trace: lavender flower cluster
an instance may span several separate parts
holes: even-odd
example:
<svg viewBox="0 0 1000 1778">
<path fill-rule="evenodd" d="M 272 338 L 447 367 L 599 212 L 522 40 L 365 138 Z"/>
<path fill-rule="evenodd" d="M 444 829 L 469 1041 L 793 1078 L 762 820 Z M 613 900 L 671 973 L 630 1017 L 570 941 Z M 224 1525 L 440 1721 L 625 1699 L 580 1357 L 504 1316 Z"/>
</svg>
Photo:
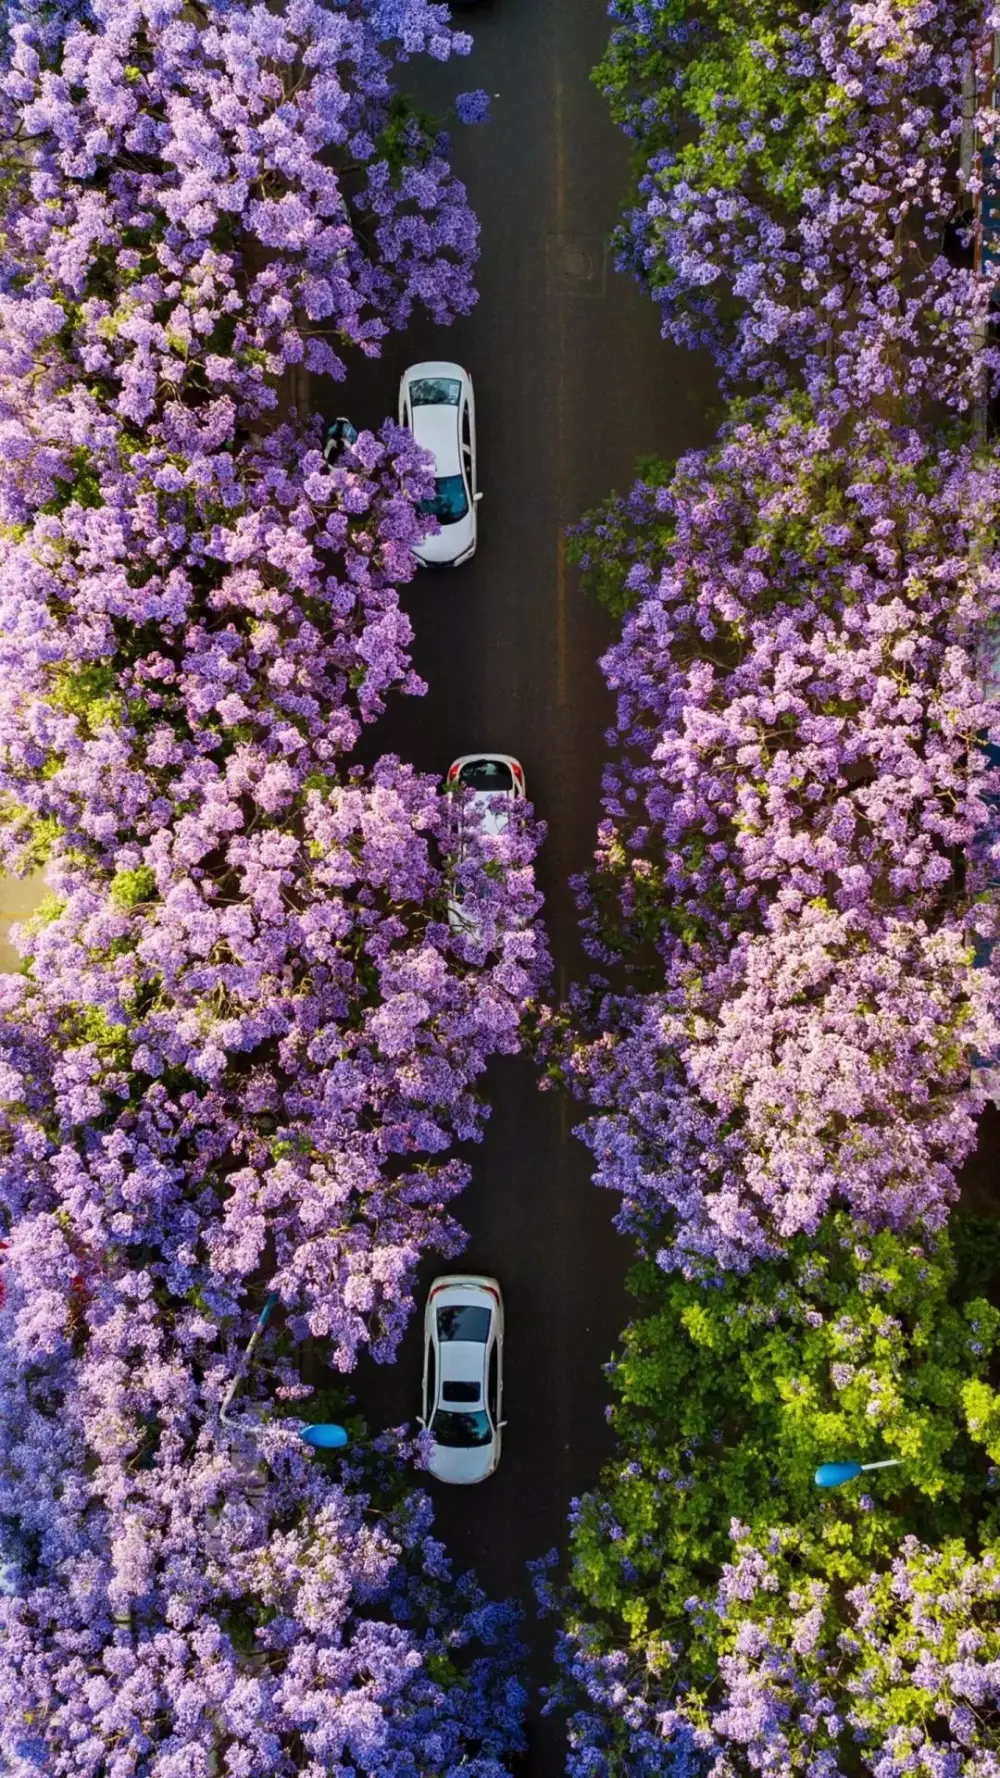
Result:
<svg viewBox="0 0 1000 1778">
<path fill-rule="evenodd" d="M 686 456 L 656 499 L 656 575 L 633 563 L 637 602 L 602 666 L 617 697 L 616 756 L 605 772 L 597 870 L 583 889 L 584 928 L 596 959 L 608 967 L 655 946 L 661 981 L 649 991 L 610 992 L 597 981 L 578 1001 L 579 1037 L 569 1058 L 569 1077 L 598 1113 L 585 1128 L 604 1183 L 621 1194 L 625 1227 L 676 1225 L 667 1263 L 688 1264 L 696 1255 L 743 1268 L 842 1201 L 874 1224 L 939 1223 L 956 1194 L 955 1173 L 972 1146 L 984 1088 L 970 1076 L 969 1053 L 992 1054 L 1000 1041 L 996 974 L 974 966 L 973 938 L 991 933 L 996 836 L 989 833 L 997 775 L 978 739 L 998 726 L 981 677 L 980 639 L 996 616 L 1000 569 L 989 531 L 1000 493 L 999 466 L 967 445 L 940 452 L 916 430 L 861 416 L 836 428 L 789 399 L 728 429 L 715 449 Z"/>
<path fill-rule="evenodd" d="M 296 1342 L 315 1334 L 345 1372 L 363 1347 L 391 1358 L 407 1318 L 421 1253 L 457 1253 L 464 1238 L 449 1209 L 469 1174 L 449 1150 L 479 1135 L 488 1108 L 475 1089 L 490 1057 L 519 1047 L 523 1019 L 548 970 L 532 864 L 542 833 L 528 809 L 500 836 L 464 832 L 459 868 L 454 808 L 435 782 L 391 756 L 365 770 L 349 754 L 392 690 L 420 693 L 398 590 L 413 576 L 430 460 L 390 422 L 326 469 L 317 422 L 275 421 L 278 378 L 292 366 L 343 377 L 347 349 L 371 353 L 420 306 L 441 323 L 472 306 L 477 225 L 444 148 L 394 89 L 394 62 L 468 49 L 438 5 L 161 0 L 106 0 L 54 10 L 29 3 L 11 16 L 0 77 L 0 528 L 0 858 L 8 871 L 46 866 L 50 898 L 17 938 L 22 969 L 0 979 L 0 1282 L 0 1766 L 13 1777 L 182 1778 L 347 1772 L 499 1778 L 522 1733 L 515 1612 L 451 1576 L 423 1495 L 401 1482 L 402 1435 L 376 1440 L 334 1472 L 303 1446 Z M 264 1289 L 278 1292 L 284 1313 L 232 1427 L 218 1408 Z M 447 918 L 456 867 L 478 917 L 459 933 Z"/>
<path fill-rule="evenodd" d="M 938 237 L 956 182 L 942 170 L 956 147 L 964 49 L 976 23 L 933 5 L 872 8 L 836 3 L 774 31 L 773 78 L 751 76 L 727 18 L 712 4 L 700 29 L 671 36 L 675 8 L 617 8 L 616 51 L 640 85 L 664 71 L 638 54 L 651 33 L 677 76 L 648 130 L 658 145 L 695 100 L 704 68 L 725 51 L 763 109 L 797 91 L 797 150 L 810 177 L 824 173 L 822 205 L 762 148 L 721 152 L 715 111 L 670 163 L 670 179 L 697 193 L 676 224 L 690 253 L 702 241 L 701 202 L 758 203 L 796 240 L 796 279 L 755 235 L 754 274 L 815 295 L 771 334 L 775 359 L 759 364 L 748 344 L 757 285 L 727 241 L 712 243 L 713 281 L 729 285 L 726 343 L 715 342 L 722 374 L 754 379 L 710 449 L 687 454 L 670 474 L 649 474 L 579 528 L 577 555 L 605 598 L 628 603 L 621 636 L 601 664 L 618 703 L 594 873 L 580 887 L 584 931 L 597 963 L 636 980 L 594 977 L 571 1007 L 563 1070 L 595 1114 L 583 1131 L 598 1156 L 598 1178 L 621 1195 L 623 1225 L 659 1243 L 664 1264 L 747 1266 L 842 1202 L 876 1226 L 941 1225 L 989 1083 L 972 1059 L 995 1055 L 1000 1039 L 996 971 L 975 966 L 993 941 L 998 776 L 982 743 L 1000 738 L 994 695 L 983 671 L 998 613 L 998 456 L 966 420 L 943 431 L 935 405 L 947 388 L 966 411 L 989 354 L 981 342 L 989 278 L 954 271 L 940 253 L 928 260 L 933 289 L 908 264 L 914 238 Z M 649 259 L 674 294 L 688 278 L 679 238 L 657 231 Z M 877 189 L 905 194 L 906 217 L 880 211 Z M 931 332 L 928 344 L 902 323 L 901 303 Z M 996 120 L 987 106 L 977 116 L 979 138 L 989 141 Z M 877 166 L 858 163 L 868 137 L 880 144 Z"/>
<path fill-rule="evenodd" d="M 707 0 L 696 16 L 682 0 L 618 0 L 608 8 L 617 23 L 597 77 L 637 148 L 637 190 L 617 236 L 619 266 L 632 271 L 660 306 L 664 338 L 711 350 L 727 386 L 807 387 L 814 395 L 835 393 L 839 409 L 930 397 L 962 412 L 973 398 L 981 338 L 996 280 L 996 269 L 955 268 L 942 251 L 943 224 L 982 189 L 982 172 L 969 173 L 959 193 L 955 175 L 968 63 L 987 69 L 993 10 L 975 0 L 835 0 L 804 10 Z M 992 143 L 998 118 L 980 81 L 979 139 Z"/>
<path fill-rule="evenodd" d="M 927 0 L 825 0 L 811 8 L 712 0 L 611 0 L 612 42 L 595 76 L 636 148 L 637 188 L 618 237 L 619 258 L 661 307 L 664 338 L 712 352 L 730 412 L 715 445 L 670 465 L 645 465 L 630 495 L 610 500 L 578 528 L 574 551 L 599 598 L 625 620 L 601 667 L 618 700 L 594 870 L 576 888 L 595 973 L 549 1021 L 550 1063 L 588 1108 L 581 1133 L 644 1256 L 644 1288 L 677 1306 L 630 1327 L 613 1380 L 628 1409 L 608 1409 L 620 1437 L 614 1463 L 572 1517 L 570 1582 L 540 1594 L 563 1618 L 558 1651 L 574 1778 L 734 1778 L 738 1774 L 977 1778 L 1000 1770 L 1000 1649 L 995 1632 L 1000 1527 L 983 1485 L 999 1444 L 997 1373 L 976 1326 L 956 1354 L 953 1404 L 984 1451 L 964 1478 L 945 1462 L 920 1474 L 922 1437 L 948 1423 L 948 1394 L 915 1312 L 887 1313 L 911 1240 L 927 1277 L 935 1265 L 1000 1043 L 995 945 L 999 720 L 988 668 L 996 653 L 1000 452 L 978 423 L 996 378 L 994 265 L 973 262 L 971 228 L 998 129 L 990 85 L 994 8 Z M 849 1337 L 821 1380 L 812 1361 L 826 1321 L 798 1264 L 807 1249 L 821 1275 L 855 1239 L 858 1265 L 875 1242 L 898 1257 L 856 1279 L 873 1360 L 863 1367 Z M 840 1505 L 812 1486 L 817 1462 L 876 1455 L 900 1405 L 933 1378 L 936 1393 L 898 1446 L 901 1464 Z M 905 1365 L 850 1419 L 891 1349 L 913 1340 Z M 961 155 L 964 104 L 977 75 L 970 134 L 985 156 Z M 731 1550 L 717 1549 L 718 1526 L 731 1516 Z M 882 1496 L 903 1497 L 894 1525 Z"/>
</svg>

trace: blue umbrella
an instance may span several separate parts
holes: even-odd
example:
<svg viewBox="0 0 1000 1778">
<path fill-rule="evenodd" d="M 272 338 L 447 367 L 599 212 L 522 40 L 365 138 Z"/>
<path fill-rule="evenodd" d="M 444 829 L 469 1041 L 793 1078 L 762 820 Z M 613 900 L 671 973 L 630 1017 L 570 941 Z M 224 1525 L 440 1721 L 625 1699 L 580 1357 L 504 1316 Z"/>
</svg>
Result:
<svg viewBox="0 0 1000 1778">
<path fill-rule="evenodd" d="M 349 1435 L 342 1426 L 332 1423 L 319 1423 L 303 1427 L 300 1431 L 300 1435 L 304 1442 L 316 1449 L 336 1449 L 344 1447 L 349 1441 Z"/>
<path fill-rule="evenodd" d="M 815 1470 L 815 1483 L 821 1487 L 835 1487 L 852 1480 L 865 1471 L 900 1465 L 903 1460 L 883 1460 L 875 1463 L 860 1464 L 855 1461 L 838 1462 L 823 1464 Z"/>
</svg>

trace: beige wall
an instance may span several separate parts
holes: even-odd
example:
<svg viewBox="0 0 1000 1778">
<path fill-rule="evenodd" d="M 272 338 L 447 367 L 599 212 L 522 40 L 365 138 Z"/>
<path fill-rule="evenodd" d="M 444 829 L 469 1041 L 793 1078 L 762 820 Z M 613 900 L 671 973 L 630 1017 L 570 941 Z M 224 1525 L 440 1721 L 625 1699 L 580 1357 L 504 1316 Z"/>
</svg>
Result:
<svg viewBox="0 0 1000 1778">
<path fill-rule="evenodd" d="M 0 971 L 8 971 L 17 968 L 19 960 L 8 941 L 8 935 L 11 924 L 26 917 L 38 907 L 46 892 L 43 874 L 39 872 L 26 879 L 13 879 L 0 876 Z"/>
</svg>

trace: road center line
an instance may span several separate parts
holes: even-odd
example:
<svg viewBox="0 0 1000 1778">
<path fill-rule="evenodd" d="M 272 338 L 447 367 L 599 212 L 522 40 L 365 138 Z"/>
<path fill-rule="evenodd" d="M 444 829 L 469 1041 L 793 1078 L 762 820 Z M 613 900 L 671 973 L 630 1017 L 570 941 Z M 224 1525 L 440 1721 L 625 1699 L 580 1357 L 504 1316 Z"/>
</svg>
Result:
<svg viewBox="0 0 1000 1778">
<path fill-rule="evenodd" d="M 565 446 L 567 333 L 566 320 L 566 294 L 557 280 L 555 294 L 557 345 L 556 425 L 557 443 L 557 528 L 555 577 L 556 615 L 556 706 L 564 706 L 567 698 L 567 622 L 565 560 L 566 451 Z M 556 169 L 555 208 L 556 238 L 560 242 L 565 232 L 566 200 L 566 161 L 564 88 L 562 80 L 557 74 L 555 84 L 555 153 Z"/>
</svg>

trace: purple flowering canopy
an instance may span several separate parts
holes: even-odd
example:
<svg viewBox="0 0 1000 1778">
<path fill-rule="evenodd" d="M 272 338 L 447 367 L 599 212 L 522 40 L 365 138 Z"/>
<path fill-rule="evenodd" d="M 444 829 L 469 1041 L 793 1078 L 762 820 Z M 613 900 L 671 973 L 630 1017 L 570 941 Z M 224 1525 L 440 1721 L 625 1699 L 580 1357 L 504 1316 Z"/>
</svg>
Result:
<svg viewBox="0 0 1000 1778">
<path fill-rule="evenodd" d="M 677 1328 L 658 1311 L 626 1332 L 662 1338 L 659 1371 L 643 1347 L 628 1378 L 632 1413 L 598 1492 L 571 1513 L 571 1582 L 540 1595 L 563 1618 L 557 1650 L 572 1778 L 840 1777 L 843 1772 L 976 1778 L 998 1771 L 997 1508 L 995 1379 L 962 1384 L 961 1408 L 988 1457 L 963 1478 L 949 1459 L 917 1475 L 920 1435 L 900 1439 L 893 1484 L 906 1509 L 876 1548 L 880 1487 L 853 1497 L 850 1530 L 811 1482 L 819 1461 L 862 1455 L 905 1393 L 935 1387 L 922 1427 L 941 1432 L 944 1396 L 915 1315 L 870 1317 L 879 1354 L 905 1329 L 916 1350 L 885 1397 L 873 1391 L 853 1440 L 838 1445 L 836 1406 L 802 1371 L 824 1319 L 785 1264 L 797 1252 L 820 1272 L 837 1259 L 831 1230 L 850 1226 L 874 1245 L 926 1240 L 946 1224 L 1000 1046 L 995 942 L 999 720 L 985 664 L 996 655 L 998 451 L 978 421 L 997 355 L 987 329 L 996 270 L 973 270 L 970 221 L 981 192 L 982 166 L 960 162 L 962 111 L 976 63 L 982 97 L 994 9 L 934 0 L 833 0 L 804 11 L 776 0 L 612 0 L 610 49 L 595 76 L 636 148 L 637 191 L 618 239 L 620 257 L 660 306 L 665 338 L 711 350 L 730 409 L 715 448 L 645 465 L 627 497 L 613 496 L 578 528 L 574 550 L 598 597 L 624 622 L 601 667 L 618 700 L 593 871 L 577 884 L 584 937 L 598 969 L 550 1022 L 550 1069 L 581 1097 L 597 1180 L 620 1195 L 619 1225 L 639 1237 L 645 1287 L 682 1305 Z M 767 1366 L 784 1355 L 773 1399 L 799 1436 L 799 1497 L 771 1517 L 783 1478 L 779 1441 L 766 1436 Z M 727 1388 L 699 1400 L 685 1371 L 686 1339 L 718 1368 Z M 996 1307 L 964 1300 L 971 1354 L 982 1364 Z M 854 1382 L 851 1324 L 840 1318 L 834 1396 Z M 781 1284 L 754 1349 L 755 1297 L 771 1277 Z M 971 103 L 975 139 L 996 145 L 997 114 Z M 733 1348 L 718 1337 L 719 1297 L 733 1305 Z M 923 1481 L 935 1507 L 910 1537 Z M 800 1324 L 785 1346 L 777 1324 L 785 1313 Z M 967 1232 L 978 1262 L 991 1242 Z"/>
<path fill-rule="evenodd" d="M 479 1133 L 488 1108 L 475 1089 L 491 1055 L 513 1051 L 548 967 L 532 865 L 542 833 L 528 809 L 500 836 L 485 834 L 436 784 L 391 756 L 366 771 L 349 754 L 392 690 L 419 694 L 398 590 L 413 577 L 430 464 L 408 435 L 389 422 L 327 470 L 316 421 L 275 424 L 276 380 L 292 366 L 343 377 L 347 348 L 371 353 L 420 306 L 442 324 L 471 306 L 477 226 L 444 150 L 392 86 L 393 60 L 468 49 L 437 5 L 214 5 L 100 0 L 87 12 L 13 18 L 4 68 L 0 368 L 3 684 L 0 704 L 0 857 L 6 870 L 46 868 L 51 895 L 18 938 L 22 969 L 0 979 L 2 1300 L 0 1384 L 0 1760 L 6 1772 L 156 1778 L 367 1772 L 400 1778 L 498 1778 L 522 1731 L 514 1613 L 451 1578 L 422 1495 L 405 1490 L 401 1434 L 366 1443 L 336 1469 L 301 1445 L 297 1340 L 316 1334 L 335 1368 L 395 1353 L 423 1252 L 458 1253 L 464 1239 L 448 1208 L 470 1171 L 448 1151 Z M 283 1333 L 269 1333 L 234 1426 L 219 1425 L 218 1409 L 265 1289 L 282 1298 Z M 448 918 L 457 875 L 474 919 L 458 930 Z"/>
<path fill-rule="evenodd" d="M 2 1319 L 3 1570 L 0 1574 L 0 1743 L 5 1771 L 24 1778 L 38 1774 L 238 1774 L 381 1775 L 505 1778 L 504 1754 L 519 1743 L 524 1691 L 515 1673 L 520 1651 L 511 1607 L 489 1605 L 470 1575 L 456 1580 L 432 1531 L 429 1499 L 405 1487 L 399 1461 L 409 1453 L 398 1431 L 329 1471 L 303 1447 L 293 1422 L 278 1417 L 224 1437 L 207 1417 L 199 1375 L 218 1373 L 217 1322 L 209 1310 L 169 1305 L 169 1293 L 146 1272 L 97 1276 L 79 1315 L 68 1325 L 65 1294 L 75 1259 L 58 1227 L 41 1246 L 29 1228 L 16 1230 L 6 1271 L 9 1307 Z"/>
<path fill-rule="evenodd" d="M 560 1636 L 558 1656 L 566 1702 L 573 1698 L 573 1684 L 586 1690 L 569 1722 L 568 1778 L 612 1778 L 624 1753 L 633 1778 L 771 1771 L 779 1778 L 840 1778 L 847 1769 L 889 1778 L 977 1777 L 994 1769 L 1000 1714 L 1000 1636 L 996 1627 L 1000 1590 L 1000 1545 L 972 1555 L 958 1538 L 937 1549 L 906 1535 L 891 1563 L 847 1590 L 843 1615 L 832 1608 L 831 1585 L 801 1570 L 797 1535 L 786 1528 L 773 1533 L 761 1549 L 736 1517 L 729 1530 L 735 1547 L 711 1598 L 686 1602 L 695 1634 L 711 1647 L 712 1663 L 691 1685 L 675 1683 L 680 1645 L 662 1632 L 651 1634 L 646 1653 L 605 1648 L 585 1618 L 574 1619 Z"/>
<path fill-rule="evenodd" d="M 637 185 L 617 239 L 620 267 L 631 270 L 660 306 L 664 338 L 711 349 L 726 385 L 735 389 L 749 376 L 758 387 L 806 386 L 815 394 L 833 387 L 841 410 L 869 408 L 874 399 L 918 404 L 929 395 L 961 411 L 973 400 L 979 376 L 979 342 L 996 274 L 955 268 L 942 250 L 945 224 L 979 195 L 980 175 L 957 176 L 966 66 L 978 58 L 984 68 L 991 12 L 973 0 L 834 0 L 810 9 L 741 0 L 705 0 L 695 16 L 685 0 L 615 0 L 610 50 L 595 75 L 636 149 Z M 998 116 L 984 103 L 976 117 L 980 139 L 994 141 Z"/>
<path fill-rule="evenodd" d="M 975 966 L 975 938 L 991 936 L 995 842 L 984 841 L 996 776 L 977 737 L 996 728 L 976 653 L 983 621 L 995 613 L 1000 578 L 988 526 L 1000 492 L 996 467 L 967 448 L 935 453 L 919 433 L 873 420 L 839 423 L 792 402 L 731 424 L 714 450 L 685 457 L 668 487 L 639 493 L 644 518 L 653 497 L 657 522 L 647 562 L 640 553 L 628 572 L 637 601 L 603 666 L 618 699 L 615 757 L 605 775 L 597 867 L 583 893 L 584 926 L 596 959 L 631 970 L 636 989 L 621 996 L 597 978 L 576 1000 L 582 1023 L 567 1072 L 599 1114 L 583 1130 L 598 1156 L 600 1181 L 622 1194 L 624 1225 L 637 1230 L 673 1218 L 669 1264 L 688 1264 L 695 1254 L 743 1267 L 841 1201 L 874 1225 L 939 1224 L 956 1191 L 955 1173 L 972 1146 L 983 1087 L 970 1077 L 969 1054 L 995 1052 L 999 1036 L 995 973 Z"/>
</svg>

